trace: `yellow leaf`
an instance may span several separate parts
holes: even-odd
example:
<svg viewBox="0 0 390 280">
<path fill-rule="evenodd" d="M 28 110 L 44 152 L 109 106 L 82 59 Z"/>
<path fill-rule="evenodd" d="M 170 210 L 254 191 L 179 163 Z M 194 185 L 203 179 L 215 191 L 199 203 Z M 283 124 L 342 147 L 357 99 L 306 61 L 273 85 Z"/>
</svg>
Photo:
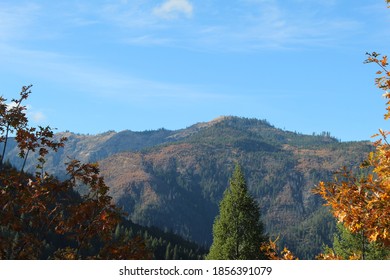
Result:
<svg viewBox="0 0 390 280">
<path fill-rule="evenodd" d="M 379 234 L 378 232 L 375 232 L 369 236 L 370 241 L 376 241 Z"/>
</svg>

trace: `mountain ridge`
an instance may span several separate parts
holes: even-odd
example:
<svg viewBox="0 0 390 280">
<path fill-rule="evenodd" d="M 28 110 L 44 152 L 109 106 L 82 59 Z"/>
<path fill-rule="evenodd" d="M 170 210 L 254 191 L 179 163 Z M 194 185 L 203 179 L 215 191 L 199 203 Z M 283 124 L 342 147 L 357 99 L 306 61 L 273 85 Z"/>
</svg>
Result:
<svg viewBox="0 0 390 280">
<path fill-rule="evenodd" d="M 169 130 L 163 129 L 140 132 L 127 131 L 117 132 L 110 131 L 102 134 L 90 136 L 67 133 L 69 140 L 57 154 L 50 153 L 44 168 L 59 177 L 65 177 L 67 173 L 59 168 L 70 158 L 75 158 L 85 161 L 97 161 L 115 202 L 127 212 L 131 220 L 144 226 L 155 226 L 167 231 L 171 231 L 205 246 L 210 246 L 212 224 L 218 212 L 218 204 L 227 185 L 236 161 L 241 164 L 248 182 L 249 191 L 259 204 L 267 231 L 273 237 L 280 236 L 280 246 L 286 245 L 302 258 L 312 258 L 321 247 L 322 243 L 329 244 L 334 223 L 328 212 L 323 209 L 321 199 L 311 193 L 311 188 L 321 180 L 330 180 L 334 171 L 344 166 L 357 166 L 372 148 L 372 144 L 367 141 L 351 142 L 341 142 L 327 133 L 320 135 L 305 135 L 276 128 L 264 120 L 224 116 L 205 123 L 198 123 L 181 130 Z M 15 148 L 11 145 L 7 156 L 16 155 Z M 33 170 L 33 164 L 31 160 L 27 165 L 28 170 Z M 65 135 L 58 133 L 56 137 Z"/>
</svg>

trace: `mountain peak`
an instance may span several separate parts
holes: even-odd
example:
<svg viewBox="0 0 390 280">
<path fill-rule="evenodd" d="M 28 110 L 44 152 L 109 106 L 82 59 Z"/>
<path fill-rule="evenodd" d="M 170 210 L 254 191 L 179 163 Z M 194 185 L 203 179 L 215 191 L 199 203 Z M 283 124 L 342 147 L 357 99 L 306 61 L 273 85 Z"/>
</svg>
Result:
<svg viewBox="0 0 390 280">
<path fill-rule="evenodd" d="M 265 126 L 274 128 L 266 119 L 262 120 L 255 118 L 249 118 L 243 117 L 233 116 L 229 115 L 231 116 L 220 116 L 208 122 L 206 122 L 195 124 L 196 127 L 200 128 L 209 127 L 213 126 L 217 124 L 224 123 L 236 126 L 251 127 L 255 127 L 259 126 L 264 127 L 265 124 Z"/>
<path fill-rule="evenodd" d="M 216 118 L 211 120 L 212 121 L 204 122 L 196 123 L 196 124 L 191 127 L 195 127 L 199 129 L 204 128 L 210 127 L 214 125 L 230 119 L 232 119 L 235 117 L 231 116 L 220 116 Z"/>
<path fill-rule="evenodd" d="M 224 115 L 220 116 L 210 121 L 210 123 L 215 123 L 220 122 L 226 120 L 232 119 L 236 117 L 232 116 L 222 116 Z"/>
</svg>

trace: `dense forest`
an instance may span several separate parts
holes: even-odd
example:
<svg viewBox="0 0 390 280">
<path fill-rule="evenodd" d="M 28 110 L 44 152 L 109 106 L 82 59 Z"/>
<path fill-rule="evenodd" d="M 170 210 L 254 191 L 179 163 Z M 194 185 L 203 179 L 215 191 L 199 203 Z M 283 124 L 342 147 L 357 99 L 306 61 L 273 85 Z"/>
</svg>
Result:
<svg viewBox="0 0 390 280">
<path fill-rule="evenodd" d="M 315 196 L 311 191 L 320 180 L 330 180 L 334 172 L 344 165 L 356 167 L 374 147 L 368 142 L 341 142 L 326 133 L 315 135 L 305 135 L 276 128 L 264 120 L 230 117 L 222 117 L 206 123 L 200 123 L 178 131 L 161 130 L 140 132 L 125 131 L 116 133 L 112 131 L 99 135 L 78 135 L 67 132 L 53 135 L 54 139 L 67 138 L 64 147 L 55 152 L 49 152 L 45 159 L 44 170 L 62 180 L 67 180 L 65 164 L 70 158 L 76 158 L 86 162 L 98 161 L 100 172 L 109 188 L 108 193 L 119 208 L 127 213 L 127 218 L 133 222 L 148 227 L 154 226 L 166 232 L 172 232 L 205 248 L 209 248 L 212 241 L 212 226 L 218 211 L 219 203 L 226 188 L 235 164 L 240 163 L 248 183 L 248 189 L 260 207 L 267 233 L 273 238 L 278 238 L 279 247 L 288 246 L 299 258 L 310 259 L 322 251 L 322 246 L 331 244 L 336 226 L 335 220 L 327 209 L 322 206 L 323 202 L 319 196 Z M 5 156 L 18 169 L 24 162 L 18 157 L 18 149 L 15 139 L 10 139 Z M 31 152 L 25 164 L 25 169 L 33 174 L 37 168 L 33 166 L 39 155 Z M 84 196 L 88 190 L 82 185 L 77 185 L 76 190 Z"/>
</svg>

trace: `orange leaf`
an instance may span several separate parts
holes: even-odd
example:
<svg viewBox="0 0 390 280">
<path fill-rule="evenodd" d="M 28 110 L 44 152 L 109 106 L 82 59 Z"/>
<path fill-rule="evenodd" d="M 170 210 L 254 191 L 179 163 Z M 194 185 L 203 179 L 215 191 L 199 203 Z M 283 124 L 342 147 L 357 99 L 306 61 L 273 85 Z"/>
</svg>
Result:
<svg viewBox="0 0 390 280">
<path fill-rule="evenodd" d="M 386 66 L 387 64 L 387 56 L 384 56 L 382 60 L 381 61 L 382 66 Z"/>
</svg>

